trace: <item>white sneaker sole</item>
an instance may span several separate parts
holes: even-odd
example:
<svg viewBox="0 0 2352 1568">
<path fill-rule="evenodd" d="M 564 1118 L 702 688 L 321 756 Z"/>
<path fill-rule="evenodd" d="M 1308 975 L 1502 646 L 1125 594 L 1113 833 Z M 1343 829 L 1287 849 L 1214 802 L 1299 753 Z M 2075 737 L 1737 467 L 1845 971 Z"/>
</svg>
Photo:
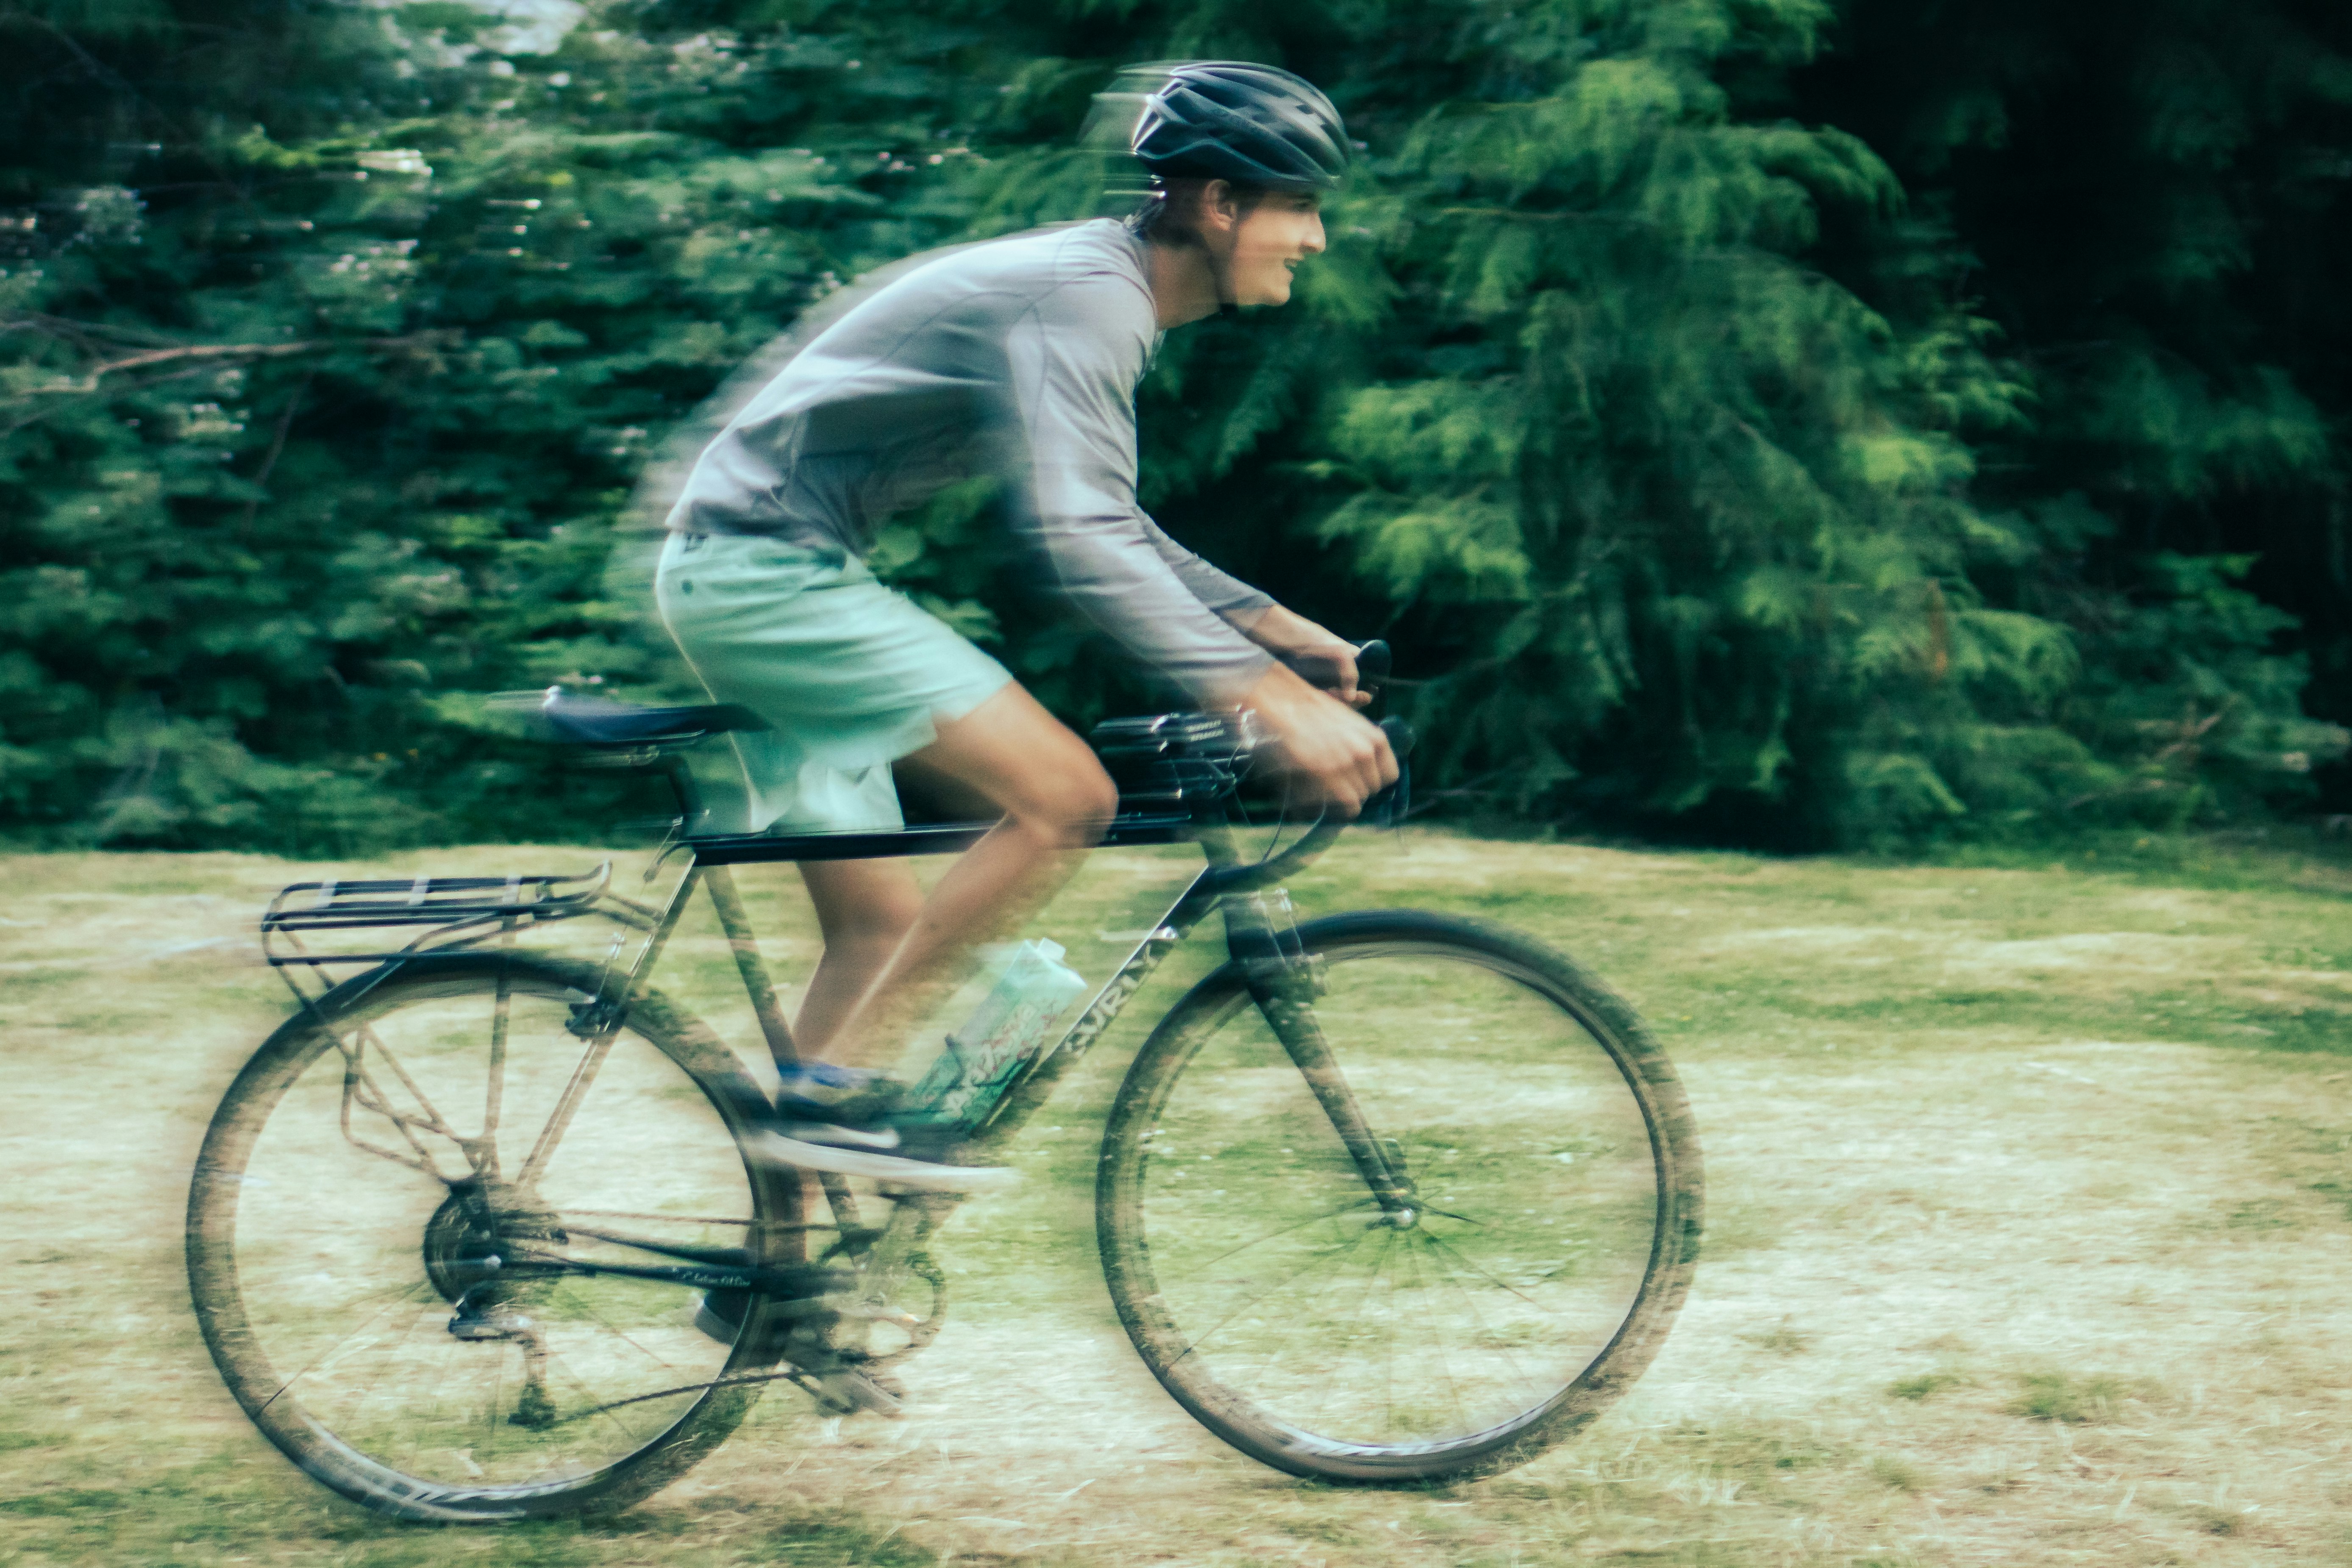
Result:
<svg viewBox="0 0 2352 1568">
<path fill-rule="evenodd" d="M 915 1190 L 980 1192 L 1004 1191 L 1020 1185 L 1020 1173 L 1006 1167 L 968 1167 L 949 1166 L 875 1152 L 806 1142 L 767 1130 L 743 1144 L 744 1152 L 752 1159 L 798 1168 L 865 1177 Z"/>
</svg>

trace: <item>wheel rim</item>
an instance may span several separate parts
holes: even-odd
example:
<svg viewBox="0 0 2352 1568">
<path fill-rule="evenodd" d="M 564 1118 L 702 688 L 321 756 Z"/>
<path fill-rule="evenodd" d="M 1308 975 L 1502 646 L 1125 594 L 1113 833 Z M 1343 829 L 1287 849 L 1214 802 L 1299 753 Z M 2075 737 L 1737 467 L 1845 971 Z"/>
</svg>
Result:
<svg viewBox="0 0 2352 1568">
<path fill-rule="evenodd" d="M 717 1105 L 695 1078 L 644 1037 L 625 1029 L 614 1039 L 569 1126 L 534 1172 L 530 1156 L 588 1045 L 569 1031 L 573 996 L 544 979 L 512 987 L 506 1002 L 496 1132 L 487 1120 L 497 992 L 481 975 L 393 988 L 332 1039 L 315 1030 L 256 1079 L 209 1136 L 194 1209 L 200 1307 L 230 1383 L 263 1429 L 314 1470 L 331 1464 L 339 1485 L 386 1500 L 491 1502 L 580 1490 L 672 1438 L 745 1357 L 695 1329 L 692 1291 L 668 1282 L 570 1275 L 529 1262 L 534 1250 L 644 1264 L 661 1260 L 589 1235 L 597 1230 L 787 1260 Z M 406 1115 L 429 1105 L 457 1138 L 396 1121 L 365 1103 L 369 1092 Z M 485 1325 L 461 1339 L 448 1326 L 462 1314 Z M 373 1089 L 350 1093 L 355 1058 Z M 433 1164 L 437 1176 L 361 1146 Z M 481 1180 L 481 1164 L 494 1149 L 499 1179 Z"/>
<path fill-rule="evenodd" d="M 1383 1214 L 1262 1015 L 1236 990 L 1196 1020 L 1136 1112 L 1145 1118 L 1117 1172 L 1138 1235 L 1121 1262 L 1131 1277 L 1121 1302 L 1148 1362 L 1196 1414 L 1255 1433 L 1276 1448 L 1375 1468 L 1500 1447 L 1598 1391 L 1598 1364 L 1634 1316 L 1665 1247 L 1672 1186 L 1646 1087 L 1607 1049 L 1608 1025 L 1538 972 L 1504 957 L 1435 942 L 1381 941 L 1331 946 L 1316 1015 L 1373 1132 L 1393 1142 L 1419 1191 L 1411 1215 Z"/>
</svg>

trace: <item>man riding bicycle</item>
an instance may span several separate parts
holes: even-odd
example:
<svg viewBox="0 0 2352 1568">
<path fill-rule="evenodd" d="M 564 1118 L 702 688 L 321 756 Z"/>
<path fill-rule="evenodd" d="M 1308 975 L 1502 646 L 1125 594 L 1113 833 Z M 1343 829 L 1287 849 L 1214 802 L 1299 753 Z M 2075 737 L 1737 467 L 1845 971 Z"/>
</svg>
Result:
<svg viewBox="0 0 2352 1568">
<path fill-rule="evenodd" d="M 1136 214 L 1009 236 L 904 263 L 828 308 L 790 361 L 703 451 L 671 513 L 656 589 L 662 618 L 714 700 L 752 708 L 771 728 L 733 737 L 758 828 L 800 832 L 896 827 L 901 821 L 890 765 L 904 760 L 984 797 L 1001 820 L 924 897 L 902 860 L 802 863 L 825 946 L 793 1027 L 804 1063 L 783 1064 L 778 1124 L 757 1146 L 782 1163 L 948 1190 L 984 1186 L 992 1174 L 948 1165 L 875 1061 L 898 1046 L 974 945 L 1009 933 L 1064 882 L 1117 810 L 1118 792 L 1087 743 L 1051 716 L 994 660 L 872 576 L 862 561 L 882 524 L 955 481 L 987 473 L 1003 478 L 1004 509 L 1054 591 L 1204 706 L 1247 710 L 1279 744 L 1274 757 L 1309 797 L 1343 817 L 1397 776 L 1386 739 L 1358 714 L 1351 645 L 1191 554 L 1163 534 L 1137 504 L 1134 392 L 1161 333 L 1224 309 L 1286 303 L 1295 265 L 1325 246 L 1318 205 L 1349 162 L 1344 127 L 1328 97 L 1291 72 L 1240 62 L 1189 62 L 1149 70 L 1129 147 L 1151 184 Z M 1314 689 L 1279 661 L 1308 659 L 1339 672 L 1337 696 Z"/>
</svg>

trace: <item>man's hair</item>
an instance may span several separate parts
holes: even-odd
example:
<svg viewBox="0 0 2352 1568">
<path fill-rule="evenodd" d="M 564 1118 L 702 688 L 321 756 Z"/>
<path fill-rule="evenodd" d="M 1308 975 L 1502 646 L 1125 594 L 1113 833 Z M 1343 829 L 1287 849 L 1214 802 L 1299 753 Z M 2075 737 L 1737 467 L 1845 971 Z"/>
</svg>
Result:
<svg viewBox="0 0 2352 1568">
<path fill-rule="evenodd" d="M 1212 179 L 1194 177 L 1156 179 L 1129 220 L 1137 233 L 1149 241 L 1176 246 L 1198 246 L 1205 244 L 1200 227 L 1200 214 Z M 1270 193 L 1271 186 L 1225 180 L 1244 219 Z"/>
</svg>

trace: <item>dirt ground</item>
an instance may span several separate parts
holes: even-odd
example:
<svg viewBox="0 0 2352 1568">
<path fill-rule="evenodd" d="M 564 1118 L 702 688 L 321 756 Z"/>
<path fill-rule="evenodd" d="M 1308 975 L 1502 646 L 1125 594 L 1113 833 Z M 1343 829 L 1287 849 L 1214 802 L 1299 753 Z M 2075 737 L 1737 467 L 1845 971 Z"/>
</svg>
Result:
<svg viewBox="0 0 2352 1568">
<path fill-rule="evenodd" d="M 1612 977 L 1652 1019 L 1687 1082 L 1707 1156 L 1709 1229 L 1696 1288 L 1664 1354 L 1633 1394 L 1575 1440 L 1498 1479 L 1408 1493 L 1324 1488 L 1263 1469 L 1194 1427 L 1146 1375 L 1112 1317 L 1094 1258 L 1088 1198 L 1096 1129 L 1140 1027 L 1123 1023 L 1023 1140 L 1024 1194 L 971 1205 L 937 1250 L 958 1284 L 954 1321 L 908 1372 L 909 1419 L 826 1421 L 781 1388 L 699 1469 L 620 1520 L 473 1532 L 388 1525 L 320 1491 L 257 1436 L 224 1391 L 191 1322 L 179 1242 L 188 1175 L 206 1116 L 238 1063 L 289 1009 L 277 977 L 254 959 L 253 916 L 278 885 L 333 869 L 238 856 L 54 855 L 0 860 L 12 895 L 0 915 L 0 1553 L 24 1564 L 563 1563 L 1525 1565 L 1616 1561 L 1696 1564 L 2352 1563 L 2352 873 L 2291 854 L 2161 854 L 2067 865 L 1906 867 L 1482 841 L 1432 832 L 1354 844 L 1295 892 L 1309 913 L 1377 903 L 1479 913 L 1536 930 Z M 1047 923 L 1076 952 L 1108 953 L 1094 932 L 1140 924 L 1185 871 L 1177 852 L 1101 855 Z M 672 989 L 750 1056 L 756 1040 L 709 929 L 682 936 Z M 787 877 L 750 887 L 780 973 L 797 980 L 814 948 Z M 574 849 L 483 848 L 408 855 L 383 870 L 562 869 L 594 859 Z M 1181 958 L 1127 1016 L 1141 1021 L 1204 963 Z"/>
</svg>

